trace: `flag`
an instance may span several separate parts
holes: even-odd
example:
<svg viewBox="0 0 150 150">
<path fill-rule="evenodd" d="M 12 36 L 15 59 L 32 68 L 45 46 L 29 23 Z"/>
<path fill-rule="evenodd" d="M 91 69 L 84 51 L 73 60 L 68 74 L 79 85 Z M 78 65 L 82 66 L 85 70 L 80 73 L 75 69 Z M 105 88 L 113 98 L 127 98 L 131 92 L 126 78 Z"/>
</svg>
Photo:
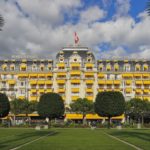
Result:
<svg viewBox="0 0 150 150">
<path fill-rule="evenodd" d="M 76 32 L 74 32 L 74 39 L 76 45 L 79 41 L 79 38 Z"/>
</svg>

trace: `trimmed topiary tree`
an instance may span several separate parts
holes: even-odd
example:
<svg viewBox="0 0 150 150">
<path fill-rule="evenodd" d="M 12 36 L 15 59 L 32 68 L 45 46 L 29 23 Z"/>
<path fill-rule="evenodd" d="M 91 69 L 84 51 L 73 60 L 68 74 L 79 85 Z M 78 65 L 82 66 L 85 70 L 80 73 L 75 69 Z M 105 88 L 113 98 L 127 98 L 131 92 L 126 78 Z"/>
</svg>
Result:
<svg viewBox="0 0 150 150">
<path fill-rule="evenodd" d="M 109 91 L 107 92 L 102 92 L 97 94 L 94 106 L 95 108 L 95 112 L 100 116 L 104 117 L 108 117 L 108 128 L 110 128 L 110 121 L 111 117 L 113 117 L 118 116 L 123 114 L 125 110 L 125 101 L 124 97 L 121 92 L 113 91 Z"/>
<path fill-rule="evenodd" d="M 9 113 L 10 108 L 10 104 L 7 96 L 5 95 L 7 94 L 0 93 L 0 118 L 7 116 Z"/>
<path fill-rule="evenodd" d="M 40 98 L 40 100 L 37 107 L 38 112 L 40 116 L 47 118 L 49 118 L 49 120 L 63 116 L 64 112 L 64 103 L 62 98 L 59 94 L 55 93 L 47 93 L 43 94 Z"/>
</svg>

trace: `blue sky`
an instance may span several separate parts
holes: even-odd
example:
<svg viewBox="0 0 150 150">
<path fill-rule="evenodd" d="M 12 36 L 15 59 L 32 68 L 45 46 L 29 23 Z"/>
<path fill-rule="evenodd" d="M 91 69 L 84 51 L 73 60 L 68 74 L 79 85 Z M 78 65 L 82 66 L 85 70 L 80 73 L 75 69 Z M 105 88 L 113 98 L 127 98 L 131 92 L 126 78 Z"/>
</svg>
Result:
<svg viewBox="0 0 150 150">
<path fill-rule="evenodd" d="M 0 34 L 0 51 L 1 57 L 9 57 L 19 55 L 32 55 L 36 57 L 40 56 L 43 57 L 50 57 L 54 58 L 56 54 L 62 47 L 75 44 L 73 34 L 75 30 L 80 38 L 80 45 L 88 46 L 98 58 L 110 58 L 114 57 L 123 58 L 127 57 L 132 58 L 141 58 L 150 59 L 150 33 L 149 28 L 150 22 L 150 18 L 144 10 L 146 9 L 147 0 L 64 0 L 20 0 L 0 0 L 0 14 L 2 14 L 6 22 L 2 32 Z"/>
</svg>

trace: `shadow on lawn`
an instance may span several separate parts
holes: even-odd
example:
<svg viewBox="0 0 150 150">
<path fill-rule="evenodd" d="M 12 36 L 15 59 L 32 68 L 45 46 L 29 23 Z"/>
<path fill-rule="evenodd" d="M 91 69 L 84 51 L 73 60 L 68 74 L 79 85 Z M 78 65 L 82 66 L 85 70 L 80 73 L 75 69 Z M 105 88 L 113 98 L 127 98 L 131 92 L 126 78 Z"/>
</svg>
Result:
<svg viewBox="0 0 150 150">
<path fill-rule="evenodd" d="M 18 134 L 14 136 L 12 136 L 14 137 L 10 139 L 10 137 L 7 141 L 5 138 L 5 141 L 1 142 L 0 140 L 0 148 L 4 148 L 9 147 L 10 150 L 10 147 L 16 147 L 20 145 L 24 144 L 36 139 L 41 137 L 44 136 L 48 135 L 49 136 L 54 136 L 58 134 L 59 134 L 59 132 L 51 131 L 47 132 L 49 131 L 39 131 L 35 132 L 27 133 Z"/>
<path fill-rule="evenodd" d="M 144 133 L 134 130 L 136 131 L 126 131 L 112 132 L 108 133 L 114 136 L 121 137 L 126 137 L 124 138 L 128 137 L 126 138 L 131 137 L 136 138 L 147 141 L 149 142 L 150 140 L 150 133 Z"/>
</svg>

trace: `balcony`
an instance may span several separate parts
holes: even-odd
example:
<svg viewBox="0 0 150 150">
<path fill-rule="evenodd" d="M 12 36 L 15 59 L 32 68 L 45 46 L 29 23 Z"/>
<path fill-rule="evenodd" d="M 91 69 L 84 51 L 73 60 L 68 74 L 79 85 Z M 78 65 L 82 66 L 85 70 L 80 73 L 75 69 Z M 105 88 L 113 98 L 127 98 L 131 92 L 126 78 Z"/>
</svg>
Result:
<svg viewBox="0 0 150 150">
<path fill-rule="evenodd" d="M 58 91 L 58 93 L 65 93 L 65 89 L 63 88 L 59 88 Z"/>
<path fill-rule="evenodd" d="M 86 91 L 86 93 L 93 93 L 93 89 L 92 88 L 88 88 L 84 91 Z"/>
<path fill-rule="evenodd" d="M 71 99 L 73 101 L 77 100 L 79 97 L 80 96 L 72 96 Z"/>
<path fill-rule="evenodd" d="M 91 101 L 93 101 L 93 95 L 86 95 L 86 98 Z"/>
</svg>

